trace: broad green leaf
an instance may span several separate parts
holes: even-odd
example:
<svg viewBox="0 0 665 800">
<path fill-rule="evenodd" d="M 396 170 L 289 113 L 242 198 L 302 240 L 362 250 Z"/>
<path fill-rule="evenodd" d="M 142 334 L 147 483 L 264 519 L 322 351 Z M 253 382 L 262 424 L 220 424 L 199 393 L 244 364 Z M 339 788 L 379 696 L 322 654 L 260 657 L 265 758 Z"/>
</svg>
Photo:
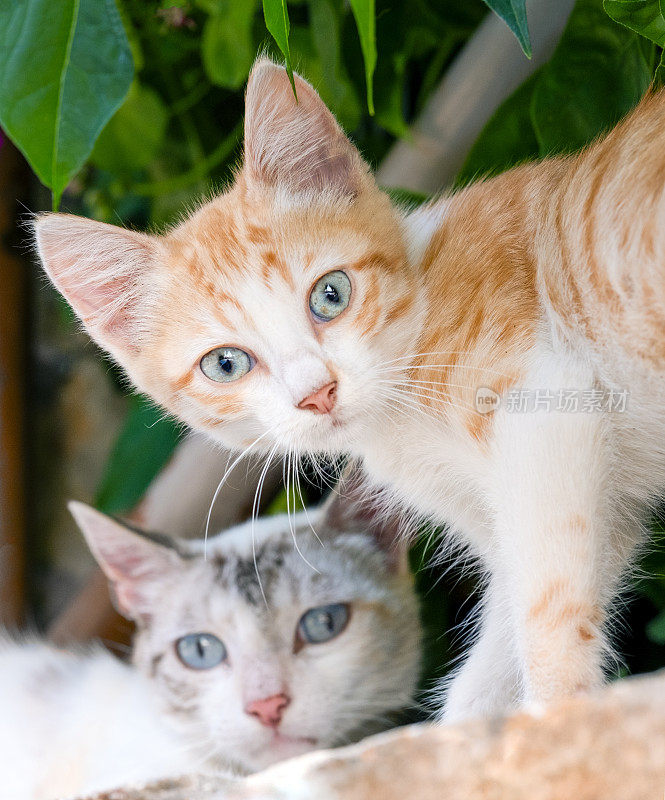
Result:
<svg viewBox="0 0 665 800">
<path fill-rule="evenodd" d="M 654 86 L 662 88 L 665 84 L 665 50 L 661 53 L 661 57 L 657 67 L 654 74 Z"/>
<path fill-rule="evenodd" d="M 614 21 L 655 42 L 659 47 L 665 47 L 665 16 L 663 12 L 664 0 L 603 0 L 603 8 Z"/>
<path fill-rule="evenodd" d="M 174 422 L 142 397 L 132 396 L 130 410 L 123 429 L 118 438 L 106 467 L 95 501 L 96 507 L 109 514 L 126 512 L 137 504 L 152 481 L 168 461 L 180 437 L 181 427 Z"/>
<path fill-rule="evenodd" d="M 292 70 L 289 40 L 290 25 L 286 0 L 263 0 L 263 8 L 266 27 L 275 40 L 285 59 L 286 68 L 292 87 L 294 94 L 297 100 L 297 95 Z"/>
<path fill-rule="evenodd" d="M 646 631 L 648 638 L 653 642 L 660 645 L 665 645 L 665 610 L 647 624 Z"/>
<path fill-rule="evenodd" d="M 541 74 L 537 71 L 501 104 L 484 127 L 469 153 L 457 179 L 457 184 L 465 184 L 480 176 L 496 174 L 524 161 L 538 157 L 539 147 L 531 119 L 530 104 L 534 89 Z"/>
<path fill-rule="evenodd" d="M 523 51 L 528 58 L 531 58 L 532 51 L 527 21 L 526 6 L 526 0 L 484 0 L 491 10 L 504 20 L 508 26 L 515 35 Z"/>
<path fill-rule="evenodd" d="M 349 78 L 342 58 L 340 36 L 340 21 L 337 4 L 330 0 L 309 0 L 311 37 L 317 57 L 316 64 L 311 64 L 310 60 L 305 56 L 306 73 L 309 80 L 313 81 L 326 105 L 331 109 L 344 128 L 354 130 L 360 122 L 362 111 L 356 91 Z M 302 58 L 304 54 L 298 46 L 298 59 Z M 319 67 L 320 76 L 315 73 Z"/>
<path fill-rule="evenodd" d="M 0 5 L 0 124 L 24 154 L 40 180 L 52 190 L 54 209 L 58 206 L 64 188 L 90 155 L 98 135 L 126 96 L 133 76 L 133 65 L 129 43 L 113 0 L 13 0 Z"/>
<path fill-rule="evenodd" d="M 349 0 L 357 27 L 364 61 L 368 109 L 370 114 L 374 115 L 373 82 L 373 77 L 377 59 L 375 19 L 375 0 Z"/>
<path fill-rule="evenodd" d="M 637 35 L 612 21 L 605 13 L 597 0 L 577 0 L 561 39 L 550 61 L 543 67 L 533 95 L 531 106 L 532 120 L 542 155 L 577 150 L 614 124 L 639 102 L 651 82 L 651 66 L 646 61 Z"/>
<path fill-rule="evenodd" d="M 112 173 L 125 174 L 149 166 L 158 154 L 165 133 L 168 120 L 168 112 L 161 98 L 153 89 L 134 82 L 123 104 L 100 134 L 90 159 L 97 166 Z"/>
<path fill-rule="evenodd" d="M 255 56 L 252 28 L 256 6 L 256 0 L 227 0 L 218 5 L 217 9 L 208 19 L 203 30 L 202 45 L 203 64 L 209 77 L 212 82 L 229 89 L 237 89 L 244 84 Z"/>
</svg>

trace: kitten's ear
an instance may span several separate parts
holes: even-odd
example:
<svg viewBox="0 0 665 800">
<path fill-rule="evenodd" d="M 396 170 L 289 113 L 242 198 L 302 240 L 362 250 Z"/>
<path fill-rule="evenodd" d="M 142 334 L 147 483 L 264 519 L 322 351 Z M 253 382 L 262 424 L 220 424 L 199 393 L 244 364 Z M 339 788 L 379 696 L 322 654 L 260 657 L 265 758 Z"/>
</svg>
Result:
<svg viewBox="0 0 665 800">
<path fill-rule="evenodd" d="M 68 301 L 91 335 L 100 345 L 121 361 L 139 350 L 143 333 L 146 305 L 152 293 L 151 274 L 157 262 L 157 243 L 154 237 L 85 218 L 64 214 L 45 214 L 35 218 L 34 227 L 36 247 L 45 270 L 52 282 Z"/>
<path fill-rule="evenodd" d="M 371 535 L 378 547 L 386 553 L 390 570 L 403 575 L 409 572 L 408 555 L 410 542 L 408 532 L 404 527 L 402 518 L 386 503 L 380 492 L 370 485 L 363 471 L 358 465 L 351 463 L 344 471 L 338 483 L 323 505 L 323 514 L 324 528 L 341 533 L 356 533 L 360 532 Z"/>
<path fill-rule="evenodd" d="M 246 94 L 245 133 L 245 173 L 250 182 L 273 187 L 283 187 L 290 193 L 330 191 L 338 195 L 354 196 L 359 192 L 363 181 L 367 179 L 368 170 L 357 150 L 347 138 L 331 113 L 311 85 L 294 72 L 297 102 L 285 69 L 266 59 L 261 59 L 254 65 L 249 78 Z"/>
<path fill-rule="evenodd" d="M 117 610 L 127 618 L 144 622 L 149 619 L 159 599 L 159 586 L 163 586 L 163 579 L 181 564 L 181 558 L 167 538 L 146 534 L 131 528 L 83 503 L 71 501 L 68 507 L 84 536 L 95 559 L 109 580 Z"/>
</svg>

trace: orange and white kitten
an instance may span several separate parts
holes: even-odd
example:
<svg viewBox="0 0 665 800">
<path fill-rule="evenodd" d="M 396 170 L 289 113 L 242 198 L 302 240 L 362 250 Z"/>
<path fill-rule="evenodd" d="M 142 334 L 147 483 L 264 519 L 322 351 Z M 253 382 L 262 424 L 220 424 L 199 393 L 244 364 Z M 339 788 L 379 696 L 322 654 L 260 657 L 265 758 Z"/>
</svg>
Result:
<svg viewBox="0 0 665 800">
<path fill-rule="evenodd" d="M 607 635 L 608 610 L 644 531 L 644 520 L 665 486 L 665 93 L 651 95 L 618 127 L 579 155 L 523 166 L 406 214 L 393 207 L 312 87 L 297 77 L 297 104 L 283 69 L 263 59 L 255 65 L 247 88 L 244 163 L 232 187 L 163 236 L 150 236 L 66 215 L 44 215 L 36 221 L 37 246 L 48 275 L 74 308 L 93 338 L 124 367 L 136 386 L 183 420 L 229 446 L 274 454 L 349 454 L 362 460 L 370 479 L 406 510 L 449 526 L 451 538 L 479 559 L 488 578 L 478 638 L 445 694 L 444 719 L 492 713 L 523 703 L 540 703 L 600 684 L 610 648 Z"/>
</svg>

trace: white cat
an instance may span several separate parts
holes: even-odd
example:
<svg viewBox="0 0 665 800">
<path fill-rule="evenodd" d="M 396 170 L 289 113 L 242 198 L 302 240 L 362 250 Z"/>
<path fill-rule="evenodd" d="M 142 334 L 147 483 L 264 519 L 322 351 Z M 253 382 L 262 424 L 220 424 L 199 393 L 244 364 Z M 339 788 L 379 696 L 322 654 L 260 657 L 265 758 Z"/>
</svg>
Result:
<svg viewBox="0 0 665 800">
<path fill-rule="evenodd" d="M 202 541 L 177 541 L 136 531 L 80 503 L 69 506 L 110 583 L 119 610 L 137 623 L 131 667 L 99 647 L 73 655 L 41 641 L 14 642 L 7 638 L 0 644 L 0 745 L 3 797 L 13 800 L 52 800 L 199 770 L 253 771 L 290 756 L 346 742 L 385 724 L 385 715 L 411 704 L 419 674 L 420 634 L 417 605 L 404 555 L 385 552 L 380 527 L 370 532 L 371 520 L 357 518 L 336 499 L 308 514 L 321 542 L 310 529 L 306 511 L 291 518 L 276 516 L 240 525 L 209 540 L 205 549 Z"/>
</svg>

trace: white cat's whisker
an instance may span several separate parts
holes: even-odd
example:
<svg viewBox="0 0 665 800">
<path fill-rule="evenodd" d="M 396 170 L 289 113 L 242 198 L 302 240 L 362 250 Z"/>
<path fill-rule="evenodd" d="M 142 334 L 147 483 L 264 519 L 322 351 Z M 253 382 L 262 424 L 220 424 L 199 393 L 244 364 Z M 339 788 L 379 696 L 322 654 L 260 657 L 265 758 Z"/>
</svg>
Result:
<svg viewBox="0 0 665 800">
<path fill-rule="evenodd" d="M 384 395 L 390 402 L 390 407 L 394 412 L 404 414 L 409 410 L 420 414 L 430 421 L 436 421 L 437 417 L 431 410 L 426 408 L 423 404 L 419 403 L 415 398 L 411 401 L 407 398 L 411 395 L 396 389 L 384 393 Z"/>
<path fill-rule="evenodd" d="M 289 447 L 285 463 L 287 463 L 286 474 L 286 490 L 287 512 L 287 516 L 292 537 L 296 551 L 305 564 L 307 564 L 315 573 L 320 574 L 320 571 L 305 557 L 300 548 L 296 536 L 290 511 L 291 476 L 292 464 L 292 458 L 293 448 Z M 295 506 L 295 495 L 293 501 Z"/>
<path fill-rule="evenodd" d="M 470 393 L 474 393 L 474 388 L 468 385 L 464 385 L 431 381 L 420 381 L 408 379 L 399 382 L 388 380 L 376 382 L 381 385 L 386 385 L 396 389 L 402 389 L 412 387 L 416 390 L 426 391 L 452 404 L 449 393 L 434 387 L 439 386 L 464 389 L 469 391 Z M 477 410 L 472 405 L 468 405 L 470 409 Z M 416 397 L 416 391 L 410 392 Z"/>
<path fill-rule="evenodd" d="M 272 448 L 268 454 L 262 469 L 254 496 L 251 519 L 251 527 L 250 531 L 251 539 L 253 563 L 259 587 L 266 608 L 268 605 L 258 566 L 256 554 L 255 525 L 257 514 L 260 508 L 261 498 L 266 476 L 278 447 L 278 442 Z"/>
<path fill-rule="evenodd" d="M 207 542 L 211 518 L 215 503 L 226 480 L 236 466 L 250 451 L 257 443 L 273 432 L 273 428 L 265 431 L 260 435 L 244 450 L 236 457 L 230 467 L 227 468 L 214 493 L 212 498 L 206 519 L 204 542 L 204 558 L 207 558 Z"/>
<path fill-rule="evenodd" d="M 473 357 L 477 355 L 475 351 L 431 351 L 420 353 L 410 354 L 384 361 L 383 365 L 387 366 L 394 365 L 400 369 L 410 369 L 414 367 L 426 367 L 431 366 L 438 367 L 468 369 L 472 369 L 491 372 L 503 377 L 511 377 L 505 373 L 479 366 L 458 362 L 453 364 L 437 365 L 406 365 L 402 366 L 397 362 L 407 361 L 428 356 L 435 356 L 440 355 L 445 357 L 459 355 L 465 357 Z"/>
<path fill-rule="evenodd" d="M 300 470 L 296 464 L 295 477 L 297 481 L 297 489 L 302 507 L 304 512 L 307 523 L 310 529 L 321 546 L 321 547 L 325 547 L 325 545 L 312 525 L 306 503 L 304 501 L 301 487 L 300 476 Z"/>
<path fill-rule="evenodd" d="M 434 399 L 430 394 L 426 394 L 410 390 L 407 391 L 395 385 L 393 389 L 405 395 L 415 397 L 431 400 L 435 399 L 439 402 L 446 405 L 466 411 L 469 411 L 482 417 L 486 416 L 470 405 L 457 403 L 451 400 L 445 395 Z M 431 391 L 436 392 L 436 389 Z"/>
</svg>

